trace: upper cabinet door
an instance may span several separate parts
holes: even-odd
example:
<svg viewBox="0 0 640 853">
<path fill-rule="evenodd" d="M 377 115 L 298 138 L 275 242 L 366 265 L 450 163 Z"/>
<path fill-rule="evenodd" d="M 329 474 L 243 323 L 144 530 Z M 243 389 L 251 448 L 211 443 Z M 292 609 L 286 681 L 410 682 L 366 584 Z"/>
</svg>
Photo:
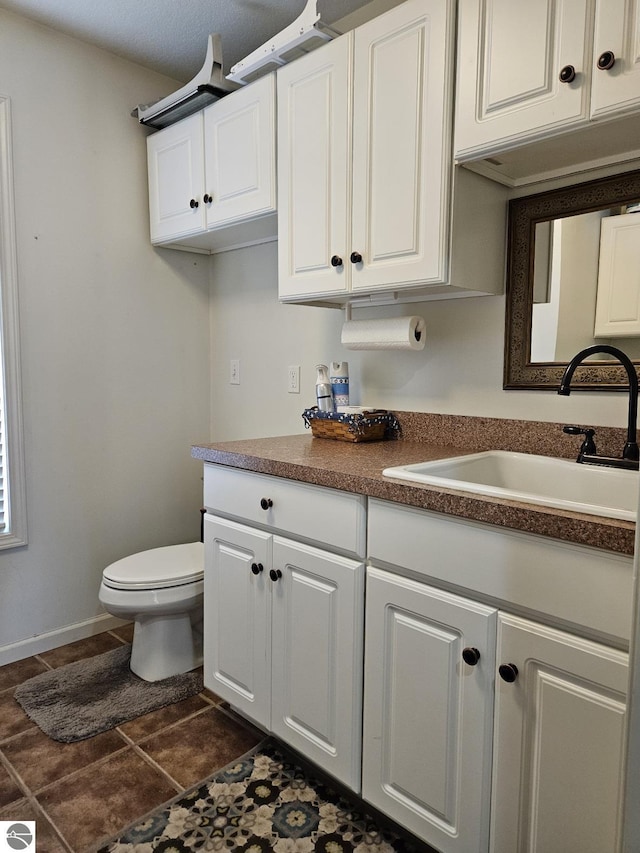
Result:
<svg viewBox="0 0 640 853">
<path fill-rule="evenodd" d="M 498 149 L 512 146 L 523 140 L 530 141 L 562 128 L 587 122 L 589 113 L 592 32 L 591 27 L 592 5 L 588 0 L 537 0 L 533 3 L 522 0 L 467 0 L 461 5 L 458 40 L 458 86 L 456 116 L 455 151 L 457 156 L 471 155 L 477 148 L 488 154 L 493 144 Z M 624 5 L 624 0 L 616 0 L 617 5 Z"/>
<path fill-rule="evenodd" d="M 281 67 L 277 75 L 278 119 L 278 213 L 279 294 L 282 300 L 304 294 L 329 295 L 348 291 L 348 211 L 351 154 L 350 131 L 352 39 L 350 34 L 335 40 L 291 64 Z"/>
<path fill-rule="evenodd" d="M 218 101 L 204 110 L 205 156 L 205 178 L 203 193 L 210 199 L 205 204 L 207 229 L 222 223 L 229 223 L 275 211 L 275 81 L 273 73 Z"/>
<path fill-rule="evenodd" d="M 453 39 L 453 3 L 436 0 L 409 0 L 356 30 L 353 112 L 353 135 L 352 252 L 362 256 L 362 262 L 352 264 L 352 288 L 354 292 L 421 282 L 426 285 L 446 279 L 446 247 L 448 235 L 450 176 L 450 146 L 453 70 L 450 46 Z"/>
<path fill-rule="evenodd" d="M 594 44 L 592 98 L 592 114 L 594 118 L 609 117 L 637 110 L 640 106 L 640 0 L 600 0 L 597 8 Z M 613 59 L 613 66 L 607 68 Z"/>
<path fill-rule="evenodd" d="M 150 201 L 150 229 L 152 242 L 161 241 L 172 237 L 196 232 L 204 228 L 204 206 L 202 200 L 202 189 L 204 182 L 203 118 L 201 113 L 197 113 L 147 138 L 149 191 Z"/>
</svg>

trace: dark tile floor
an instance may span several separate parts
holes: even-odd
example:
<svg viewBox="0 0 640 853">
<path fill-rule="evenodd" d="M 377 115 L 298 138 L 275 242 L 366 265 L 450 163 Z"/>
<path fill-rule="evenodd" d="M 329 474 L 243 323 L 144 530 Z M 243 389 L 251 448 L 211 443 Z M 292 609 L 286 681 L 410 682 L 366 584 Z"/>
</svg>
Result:
<svg viewBox="0 0 640 853">
<path fill-rule="evenodd" d="M 261 740 L 264 735 L 236 716 L 210 690 L 122 725 L 115 729 L 77 743 L 65 744 L 51 740 L 26 716 L 12 695 L 17 685 L 37 674 L 109 650 L 131 640 L 130 625 L 0 667 L 0 820 L 36 820 L 37 853 L 80 853 L 91 849 L 99 842 L 246 752 Z"/>
</svg>

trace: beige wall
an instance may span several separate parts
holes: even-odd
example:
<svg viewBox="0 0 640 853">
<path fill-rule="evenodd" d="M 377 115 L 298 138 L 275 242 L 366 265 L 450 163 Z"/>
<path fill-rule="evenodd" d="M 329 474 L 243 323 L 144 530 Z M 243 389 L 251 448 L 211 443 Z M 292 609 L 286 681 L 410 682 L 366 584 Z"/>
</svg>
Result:
<svg viewBox="0 0 640 853">
<path fill-rule="evenodd" d="M 198 538 L 201 496 L 201 467 L 190 456 L 190 445 L 209 433 L 208 257 L 151 249 L 148 236 L 145 132 L 129 114 L 134 105 L 175 90 L 176 82 L 8 13 L 0 12 L 0 92 L 11 99 L 21 329 L 29 543 L 26 548 L 0 551 L 0 663 L 32 652 L 20 642 L 54 631 L 49 643 L 65 642 L 76 627 L 102 612 L 96 595 L 103 566 L 134 551 Z"/>
<path fill-rule="evenodd" d="M 350 365 L 352 402 L 391 409 L 614 426 L 626 426 L 627 397 L 618 393 L 575 393 L 566 399 L 553 392 L 503 391 L 502 384 L 505 296 L 468 298 L 425 302 L 401 307 L 360 310 L 354 318 L 419 313 L 427 324 L 427 344 L 421 352 L 360 352 L 344 350 L 339 339 L 344 314 L 340 310 L 278 304 L 276 243 L 212 256 L 211 263 L 211 292 L 212 346 L 215 356 L 212 374 L 212 437 L 216 440 L 295 433 L 305 429 L 299 413 L 314 403 L 315 363 L 347 360 Z M 288 364 L 301 364 L 301 395 L 286 393 L 286 373 Z M 229 385 L 229 359 L 238 358 L 241 363 L 241 385 Z"/>
</svg>

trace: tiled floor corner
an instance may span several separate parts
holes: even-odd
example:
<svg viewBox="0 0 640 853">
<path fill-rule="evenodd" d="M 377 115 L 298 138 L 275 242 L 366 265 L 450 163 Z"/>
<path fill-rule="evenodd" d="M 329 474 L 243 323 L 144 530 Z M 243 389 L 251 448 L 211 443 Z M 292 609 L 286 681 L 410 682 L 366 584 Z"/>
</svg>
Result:
<svg viewBox="0 0 640 853">
<path fill-rule="evenodd" d="M 13 696 L 16 687 L 34 675 L 104 652 L 131 641 L 131 629 L 127 625 L 0 668 L 0 820 L 36 820 L 38 853 L 83 853 L 94 848 L 97 843 L 246 752 L 262 739 L 262 733 L 237 717 L 209 691 L 158 710 L 89 739 L 68 745 L 51 740 L 27 717 Z"/>
</svg>

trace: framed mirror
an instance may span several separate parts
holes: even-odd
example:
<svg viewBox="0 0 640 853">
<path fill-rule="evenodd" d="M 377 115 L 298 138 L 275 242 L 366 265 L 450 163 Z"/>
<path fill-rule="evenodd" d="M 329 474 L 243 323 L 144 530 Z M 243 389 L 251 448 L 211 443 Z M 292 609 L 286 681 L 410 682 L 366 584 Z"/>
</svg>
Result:
<svg viewBox="0 0 640 853">
<path fill-rule="evenodd" d="M 509 205 L 504 376 L 504 389 L 554 390 L 558 388 L 565 365 L 580 350 L 595 343 L 609 344 L 623 350 L 640 370 L 640 170 L 512 200 Z M 627 388 L 626 373 L 616 360 L 591 360 L 576 370 L 571 390 L 623 390 Z"/>
</svg>

